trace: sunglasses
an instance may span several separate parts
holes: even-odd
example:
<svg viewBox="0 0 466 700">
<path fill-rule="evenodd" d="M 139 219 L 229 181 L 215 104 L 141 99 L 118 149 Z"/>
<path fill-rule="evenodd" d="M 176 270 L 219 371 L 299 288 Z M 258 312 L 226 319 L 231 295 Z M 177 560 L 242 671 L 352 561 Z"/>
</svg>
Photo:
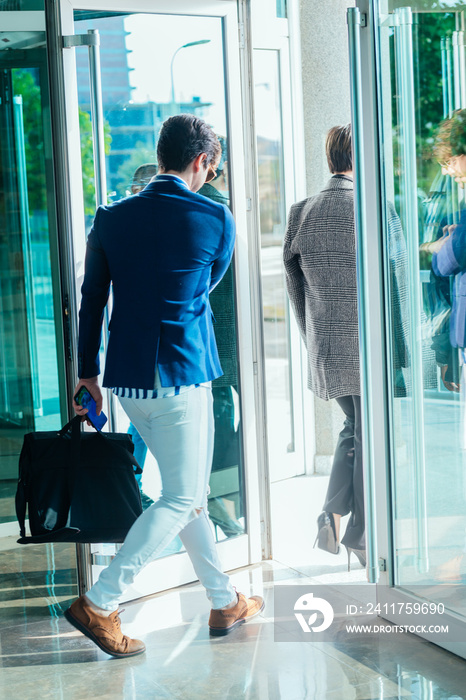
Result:
<svg viewBox="0 0 466 700">
<path fill-rule="evenodd" d="M 205 181 L 207 183 L 211 181 L 217 177 L 217 170 L 211 165 L 209 165 L 208 168 L 207 175 Z"/>
</svg>

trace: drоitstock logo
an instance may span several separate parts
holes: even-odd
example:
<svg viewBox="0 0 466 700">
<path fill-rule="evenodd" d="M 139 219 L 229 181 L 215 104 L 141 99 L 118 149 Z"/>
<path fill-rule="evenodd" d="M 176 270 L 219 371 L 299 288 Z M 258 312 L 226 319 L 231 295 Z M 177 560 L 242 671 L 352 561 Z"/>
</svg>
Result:
<svg viewBox="0 0 466 700">
<path fill-rule="evenodd" d="M 397 636 L 397 640 L 409 639 L 411 634 L 419 635 L 437 644 L 439 639 L 443 641 L 464 642 L 464 634 L 460 625 L 451 626 L 444 603 L 429 599 L 432 591 L 424 586 L 410 587 L 410 599 L 391 600 L 392 590 L 379 587 L 378 592 L 373 585 L 344 583 L 340 585 L 320 584 L 292 585 L 275 585 L 274 590 L 274 640 L 278 642 L 340 642 L 344 639 L 378 639 L 383 635 Z"/>
<path fill-rule="evenodd" d="M 308 633 L 313 632 L 321 632 L 329 628 L 333 621 L 334 617 L 334 612 L 333 608 L 327 600 L 318 597 L 314 597 L 314 593 L 306 593 L 298 598 L 294 606 L 295 616 L 304 632 Z M 318 612 L 322 613 L 323 617 L 323 621 L 317 626 L 315 624 L 318 618 Z M 309 615 L 307 620 L 303 613 L 304 611 Z"/>
</svg>

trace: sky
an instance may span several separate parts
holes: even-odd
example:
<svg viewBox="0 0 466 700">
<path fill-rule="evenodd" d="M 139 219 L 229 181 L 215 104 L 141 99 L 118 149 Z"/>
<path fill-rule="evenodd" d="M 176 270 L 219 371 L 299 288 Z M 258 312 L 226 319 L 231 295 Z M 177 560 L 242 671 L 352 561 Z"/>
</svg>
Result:
<svg viewBox="0 0 466 700">
<path fill-rule="evenodd" d="M 175 56 L 173 72 L 176 101 L 188 101 L 197 96 L 203 101 L 214 103 L 203 116 L 218 134 L 226 134 L 226 124 L 222 24 L 220 18 L 176 15 L 136 14 L 125 19 L 125 28 L 130 34 L 127 38 L 127 47 L 131 52 L 128 57 L 128 65 L 133 69 L 130 75 L 131 84 L 136 88 L 133 92 L 134 102 L 169 102 L 171 98 L 170 62 L 176 50 L 187 43 L 202 40 L 210 40 L 206 44 L 183 48 Z M 255 51 L 254 65 L 256 88 L 255 98 L 256 127 L 261 136 L 275 140 L 280 138 L 280 121 L 278 59 L 277 51 Z"/>
<path fill-rule="evenodd" d="M 200 97 L 201 101 L 214 103 L 204 116 L 217 132 L 224 134 L 226 127 L 222 32 L 221 19 L 205 17 L 190 17 L 177 15 L 135 14 L 125 19 L 125 29 L 131 33 L 127 38 L 127 47 L 131 52 L 128 57 L 128 65 L 133 69 L 130 75 L 131 84 L 135 87 L 132 98 L 136 102 L 145 102 L 149 100 L 157 102 L 171 102 L 171 90 L 170 63 L 175 51 L 186 43 L 202 40 L 210 40 L 209 43 L 182 49 L 178 52 L 174 61 L 173 71 L 176 101 L 190 101 L 194 97 Z"/>
</svg>

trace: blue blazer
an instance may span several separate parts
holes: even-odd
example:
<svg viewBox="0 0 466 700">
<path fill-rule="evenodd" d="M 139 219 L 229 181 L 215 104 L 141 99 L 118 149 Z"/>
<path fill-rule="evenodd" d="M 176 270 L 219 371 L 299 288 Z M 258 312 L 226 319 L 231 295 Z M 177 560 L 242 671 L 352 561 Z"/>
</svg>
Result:
<svg viewBox="0 0 466 700">
<path fill-rule="evenodd" d="M 102 323 L 111 283 L 113 287 L 113 302 L 103 386 L 153 389 L 156 367 L 158 367 L 162 386 L 188 385 L 212 380 L 222 375 L 213 328 L 209 294 L 226 272 L 233 254 L 235 235 L 234 221 L 228 208 L 191 191 L 179 177 L 161 175 L 138 194 L 109 205 L 98 208 L 87 243 L 81 306 L 79 316 L 78 373 L 80 378 L 89 378 L 100 374 L 99 357 Z"/>
<path fill-rule="evenodd" d="M 447 239 L 437 254 L 432 255 L 432 270 L 438 276 L 455 276 L 455 280 L 450 323 L 450 342 L 453 347 L 466 348 L 466 208 L 461 213 L 460 222 L 452 234 Z"/>
</svg>

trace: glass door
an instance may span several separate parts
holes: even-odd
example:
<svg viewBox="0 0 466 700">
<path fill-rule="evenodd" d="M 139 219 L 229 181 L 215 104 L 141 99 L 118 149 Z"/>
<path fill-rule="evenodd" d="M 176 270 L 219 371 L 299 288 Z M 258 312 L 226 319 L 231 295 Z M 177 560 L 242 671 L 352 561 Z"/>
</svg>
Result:
<svg viewBox="0 0 466 700">
<path fill-rule="evenodd" d="M 306 398 L 303 389 L 305 382 L 302 359 L 302 345 L 299 332 L 289 305 L 282 259 L 283 247 L 287 215 L 292 204 L 305 196 L 298 163 L 295 157 L 295 141 L 299 139 L 292 107 L 292 94 L 288 21 L 277 17 L 277 9 L 272 5 L 265 6 L 259 3 L 253 7 L 253 47 L 254 104 L 257 159 L 259 214 L 265 391 L 266 395 L 268 459 L 270 480 L 274 482 L 304 474 L 313 455 L 305 453 L 305 439 L 307 412 L 304 406 Z"/>
<path fill-rule="evenodd" d="M 250 315 L 248 293 L 246 243 L 240 99 L 237 59 L 238 48 L 236 11 L 229 2 L 201 2 L 197 10 L 195 3 L 141 2 L 136 8 L 123 2 L 101 3 L 97 12 L 89 2 L 64 4 L 62 16 L 64 35 L 98 36 L 100 57 L 101 91 L 89 77 L 90 66 L 87 48 L 65 49 L 68 118 L 80 146 L 80 153 L 70 139 L 70 150 L 79 193 L 75 198 L 73 215 L 78 287 L 82 278 L 84 245 L 96 208 L 96 180 L 101 184 L 100 202 L 108 203 L 126 197 L 144 187 L 157 170 L 156 145 L 161 123 L 171 115 L 185 112 L 194 113 L 210 123 L 221 140 L 223 152 L 218 177 L 199 192 L 232 208 L 238 228 L 238 244 L 231 267 L 210 299 L 216 320 L 215 329 L 224 375 L 213 383 L 215 425 L 215 442 L 209 501 L 209 514 L 224 564 L 231 569 L 250 562 L 250 533 L 256 526 L 248 508 L 248 481 L 255 474 L 256 450 L 252 431 L 245 431 L 253 422 L 254 409 L 248 387 L 252 387 L 250 352 Z M 128 595 L 133 598 L 195 579 L 180 540 L 176 538 L 167 548 L 160 559 L 143 571 Z M 140 485 L 144 504 L 158 497 L 160 486 L 157 464 L 111 394 L 106 398 L 114 418 L 113 430 L 131 432 L 143 473 Z M 103 119 L 98 148 L 103 155 L 99 172 L 95 168 L 96 141 L 92 139 L 95 103 L 101 103 Z M 95 545 L 89 553 L 95 577 L 114 551 L 113 546 Z"/>
<path fill-rule="evenodd" d="M 60 599 L 53 598 L 55 604 L 75 593 L 75 547 L 71 544 L 48 544 L 38 549 L 16 545 L 15 540 L 19 532 L 15 509 L 15 495 L 18 478 L 18 464 L 24 436 L 27 432 L 57 430 L 67 421 L 66 365 L 60 275 L 59 246 L 57 224 L 57 201 L 55 197 L 51 118 L 51 93 L 48 74 L 45 15 L 42 4 L 37 2 L 33 12 L 9 11 L 0 10 L 0 528 L 4 586 L 35 589 L 35 593 L 26 592 L 26 597 L 35 597 L 46 578 L 51 579 L 60 569 L 60 580 L 68 589 L 58 588 Z"/>
<path fill-rule="evenodd" d="M 463 270 L 466 253 L 460 234 L 464 223 L 464 175 L 460 168 L 466 151 L 464 4 L 451 2 L 442 10 L 436 2 L 406 3 L 390 2 L 357 3 L 370 29 L 360 28 L 362 69 L 360 79 L 372 89 L 361 95 L 362 111 L 359 122 L 366 136 L 363 148 L 356 124 L 356 151 L 360 153 L 358 180 L 361 207 L 360 230 L 379 231 L 379 238 L 367 235 L 364 244 L 366 259 L 376 263 L 366 270 L 365 289 L 361 290 L 368 303 L 369 313 L 365 320 L 370 346 L 365 359 L 366 375 L 372 375 L 365 401 L 372 402 L 372 416 L 367 420 L 366 433 L 369 445 L 367 471 L 375 498 L 368 497 L 372 519 L 368 522 L 372 577 L 379 568 L 378 600 L 382 616 L 398 624 L 412 624 L 413 606 L 421 606 L 423 628 L 416 628 L 417 634 L 466 657 L 464 585 L 466 581 L 465 380 L 464 369 L 465 319 Z M 380 298 L 380 319 L 370 309 L 374 298 Z M 384 364 L 376 355 L 379 336 Z M 432 628 L 439 624 L 449 627 L 449 633 Z M 377 207 L 366 203 L 376 194 Z M 377 521 L 377 534 L 370 528 Z M 377 442 L 377 432 L 385 436 Z"/>
</svg>

